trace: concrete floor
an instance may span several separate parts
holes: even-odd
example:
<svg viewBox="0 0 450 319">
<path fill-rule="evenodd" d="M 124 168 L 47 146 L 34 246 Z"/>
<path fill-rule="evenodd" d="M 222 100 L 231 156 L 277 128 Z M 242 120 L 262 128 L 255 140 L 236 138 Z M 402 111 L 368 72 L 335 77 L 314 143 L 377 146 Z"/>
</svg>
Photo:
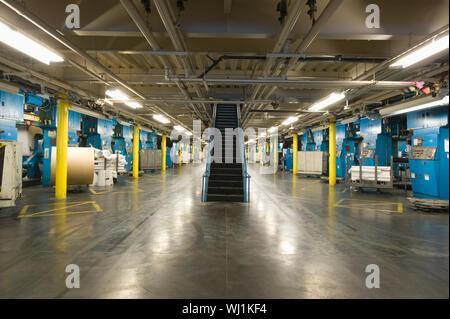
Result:
<svg viewBox="0 0 450 319">
<path fill-rule="evenodd" d="M 200 203 L 201 177 L 205 165 L 192 165 L 143 176 L 137 184 L 132 178 L 124 178 L 110 191 L 102 189 L 70 195 L 66 202 L 54 202 L 52 190 L 39 187 L 26 188 L 17 208 L 0 210 L 0 298 L 7 298 L 449 298 L 449 216 L 445 213 L 425 213 L 413 211 L 408 207 L 404 194 L 351 193 L 342 185 L 331 188 L 315 179 L 293 177 L 291 173 L 280 172 L 276 175 L 260 175 L 256 165 L 251 166 L 252 184 L 251 204 Z M 365 266 L 376 263 L 381 269 L 381 289 L 365 288 Z M 68 290 L 65 286 L 67 264 L 78 264 L 81 270 L 81 288 Z"/>
</svg>

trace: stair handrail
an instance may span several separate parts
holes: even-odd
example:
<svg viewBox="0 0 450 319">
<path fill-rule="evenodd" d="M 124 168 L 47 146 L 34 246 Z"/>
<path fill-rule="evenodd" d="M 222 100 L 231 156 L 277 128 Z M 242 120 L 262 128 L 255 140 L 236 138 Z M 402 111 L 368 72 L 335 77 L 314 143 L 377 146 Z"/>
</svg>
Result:
<svg viewBox="0 0 450 319">
<path fill-rule="evenodd" d="M 244 138 L 243 129 L 241 125 L 241 120 L 240 105 L 237 105 L 237 112 L 238 126 L 242 131 L 238 134 L 239 138 L 239 143 L 241 160 L 242 164 L 243 185 L 244 189 L 244 202 L 250 202 L 250 180 L 251 176 L 248 173 L 247 168 L 247 164 L 245 148 L 245 143 Z"/>
<path fill-rule="evenodd" d="M 211 157 L 212 145 L 214 137 L 214 134 L 212 134 L 212 129 L 210 128 L 208 129 L 209 133 L 209 139 L 207 149 L 206 163 L 206 167 L 205 172 L 202 177 L 202 192 L 201 199 L 202 197 L 202 202 L 206 202 L 207 201 L 209 180 L 211 168 Z M 218 105 L 214 104 L 213 109 L 213 120 L 212 127 L 215 127 L 216 117 L 216 112 L 217 106 Z"/>
</svg>

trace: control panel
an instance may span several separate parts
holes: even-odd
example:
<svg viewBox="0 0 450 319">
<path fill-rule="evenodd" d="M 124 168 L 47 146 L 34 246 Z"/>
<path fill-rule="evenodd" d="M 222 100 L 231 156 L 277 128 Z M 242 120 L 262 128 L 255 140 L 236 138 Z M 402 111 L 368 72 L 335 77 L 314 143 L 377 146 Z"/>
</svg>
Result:
<svg viewBox="0 0 450 319">
<path fill-rule="evenodd" d="M 361 154 L 361 158 L 374 158 L 375 154 L 375 149 L 368 148 L 364 148 L 363 150 L 362 148 Z"/>
<path fill-rule="evenodd" d="M 434 160 L 436 155 L 437 147 L 432 147 L 416 146 L 412 146 L 410 154 L 409 159 L 414 160 Z"/>
</svg>

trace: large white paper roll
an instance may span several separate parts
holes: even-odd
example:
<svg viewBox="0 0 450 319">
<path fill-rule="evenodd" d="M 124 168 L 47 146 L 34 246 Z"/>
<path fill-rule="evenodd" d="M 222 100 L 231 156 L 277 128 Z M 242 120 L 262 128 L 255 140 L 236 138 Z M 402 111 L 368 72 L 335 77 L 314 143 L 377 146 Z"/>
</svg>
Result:
<svg viewBox="0 0 450 319">
<path fill-rule="evenodd" d="M 67 158 L 67 185 L 89 185 L 93 183 L 94 175 L 94 163 L 95 157 L 93 148 L 72 147 L 68 147 Z M 53 186 L 55 184 L 56 174 L 56 147 L 52 147 L 51 170 L 51 182 Z"/>
</svg>

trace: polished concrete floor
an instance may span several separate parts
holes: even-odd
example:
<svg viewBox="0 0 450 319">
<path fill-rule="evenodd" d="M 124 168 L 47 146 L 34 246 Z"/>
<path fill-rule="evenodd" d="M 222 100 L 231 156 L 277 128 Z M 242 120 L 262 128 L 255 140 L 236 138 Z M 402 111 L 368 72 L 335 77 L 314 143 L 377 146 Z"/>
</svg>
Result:
<svg viewBox="0 0 450 319">
<path fill-rule="evenodd" d="M 192 165 L 143 176 L 137 183 L 131 178 L 123 178 L 112 190 L 98 189 L 70 194 L 67 201 L 55 202 L 51 190 L 37 186 L 26 189 L 16 208 L 2 209 L 0 213 L 0 298 L 423 298 L 449 298 L 449 213 L 424 213 L 409 209 L 404 195 L 372 192 L 353 193 L 341 184 L 333 188 L 313 178 L 293 177 L 291 173 L 280 172 L 276 175 L 260 175 L 256 165 L 251 166 L 252 184 L 251 203 L 200 203 L 201 177 L 205 165 Z M 81 288 L 66 289 L 67 264 L 77 264 L 81 271 Z M 380 267 L 380 289 L 368 289 L 365 285 L 366 276 L 365 269 L 371 263 Z"/>
</svg>

